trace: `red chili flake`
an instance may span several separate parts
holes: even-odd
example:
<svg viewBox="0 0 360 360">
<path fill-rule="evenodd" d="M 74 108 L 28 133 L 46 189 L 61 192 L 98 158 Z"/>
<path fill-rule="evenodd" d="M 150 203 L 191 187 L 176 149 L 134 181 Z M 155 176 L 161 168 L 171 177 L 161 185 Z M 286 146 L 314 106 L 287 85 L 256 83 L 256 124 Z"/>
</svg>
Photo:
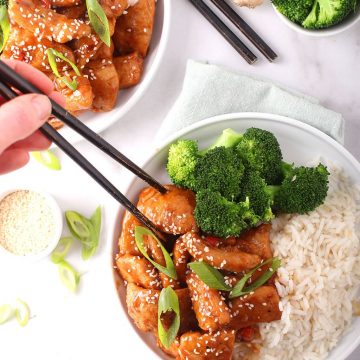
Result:
<svg viewBox="0 0 360 360">
<path fill-rule="evenodd" d="M 51 7 L 51 0 L 41 0 L 41 5 L 42 7 L 50 9 Z"/>
<path fill-rule="evenodd" d="M 249 327 L 244 328 L 240 330 L 240 336 L 243 341 L 247 342 L 251 342 L 254 338 L 255 332 L 253 327 L 249 326 Z"/>
<path fill-rule="evenodd" d="M 219 238 L 211 236 L 208 236 L 204 239 L 212 246 L 217 247 L 221 241 L 221 238 Z"/>
</svg>

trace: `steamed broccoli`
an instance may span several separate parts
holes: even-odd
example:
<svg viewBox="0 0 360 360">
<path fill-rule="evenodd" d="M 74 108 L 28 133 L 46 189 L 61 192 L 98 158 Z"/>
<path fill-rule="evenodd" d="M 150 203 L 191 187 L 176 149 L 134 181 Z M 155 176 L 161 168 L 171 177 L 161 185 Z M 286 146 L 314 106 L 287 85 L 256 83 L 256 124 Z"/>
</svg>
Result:
<svg viewBox="0 0 360 360">
<path fill-rule="evenodd" d="M 261 178 L 257 172 L 246 172 L 241 188 L 241 197 L 240 199 L 244 201 L 248 199 L 250 206 L 253 211 L 262 221 L 267 222 L 271 220 L 274 216 L 271 208 L 273 204 L 273 198 L 272 194 L 268 190 L 268 186 L 265 181 Z"/>
<path fill-rule="evenodd" d="M 283 168 L 285 172 L 285 178 L 280 186 L 269 186 L 268 189 L 273 198 L 273 210 L 283 213 L 295 213 L 304 214 L 314 210 L 323 203 L 327 195 L 328 187 L 328 179 L 329 173 L 324 165 L 320 164 L 316 167 L 306 167 L 302 166 L 296 168 L 288 164 L 284 164 Z"/>
<path fill-rule="evenodd" d="M 285 16 L 292 21 L 301 24 L 307 18 L 313 7 L 314 0 L 271 0 L 279 12 Z"/>
<path fill-rule="evenodd" d="M 170 147 L 168 155 L 167 171 L 173 183 L 177 185 L 192 189 L 195 189 L 195 168 L 199 157 L 198 150 L 198 146 L 196 141 L 192 140 L 178 140 L 177 142 L 173 143 Z"/>
<path fill-rule="evenodd" d="M 339 23 L 346 17 L 350 14 L 350 12 L 355 10 L 357 2 L 357 0 L 315 0 L 313 4 L 312 9 L 308 16 L 302 23 L 305 28 L 312 29 L 317 29 L 326 28 L 335 25 Z"/>
<path fill-rule="evenodd" d="M 214 192 L 210 190 L 201 190 L 196 195 L 196 199 L 195 218 L 197 223 L 201 230 L 212 235 L 224 238 L 231 236 L 238 236 L 241 232 L 258 223 L 259 219 L 251 210 L 248 201 L 237 203 L 229 201 L 223 197 L 219 192 Z"/>
<path fill-rule="evenodd" d="M 248 128 L 243 135 L 230 129 L 224 130 L 222 134 L 209 149 L 212 149 L 218 146 L 231 147 L 235 147 L 244 162 L 245 167 L 258 172 L 261 177 L 269 184 L 277 184 L 281 182 L 282 178 L 281 164 L 282 160 L 282 155 L 279 143 L 274 135 L 270 132 L 262 129 L 254 128 Z"/>
<path fill-rule="evenodd" d="M 226 148 L 222 146 L 221 147 L 217 147 L 206 152 L 204 156 L 200 157 L 195 168 L 195 181 L 196 185 L 195 190 L 199 191 L 200 190 L 207 189 L 214 192 L 218 192 L 228 200 L 234 200 L 240 195 L 240 186 L 244 172 L 244 166 L 241 159 L 236 151 L 232 148 Z"/>
</svg>

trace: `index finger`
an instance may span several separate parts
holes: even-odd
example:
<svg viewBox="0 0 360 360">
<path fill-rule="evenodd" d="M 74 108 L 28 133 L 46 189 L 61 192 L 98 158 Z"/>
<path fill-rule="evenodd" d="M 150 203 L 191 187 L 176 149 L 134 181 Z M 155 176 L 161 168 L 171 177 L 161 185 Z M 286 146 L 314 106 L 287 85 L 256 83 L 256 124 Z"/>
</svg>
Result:
<svg viewBox="0 0 360 360">
<path fill-rule="evenodd" d="M 45 74 L 28 64 L 20 61 L 2 59 L 5 63 L 20 75 L 26 79 L 40 89 L 43 93 L 48 94 L 52 91 L 54 87 L 52 82 Z"/>
</svg>

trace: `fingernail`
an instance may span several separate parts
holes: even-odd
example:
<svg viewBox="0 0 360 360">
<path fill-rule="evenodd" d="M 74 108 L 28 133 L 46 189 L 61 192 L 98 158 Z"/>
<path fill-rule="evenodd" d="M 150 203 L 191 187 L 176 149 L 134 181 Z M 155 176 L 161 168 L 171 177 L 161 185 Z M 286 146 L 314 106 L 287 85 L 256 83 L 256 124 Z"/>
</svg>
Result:
<svg viewBox="0 0 360 360">
<path fill-rule="evenodd" d="M 44 95 L 33 95 L 33 97 L 31 100 L 31 102 L 34 108 L 37 113 L 39 119 L 41 120 L 45 120 L 50 116 L 51 112 L 51 105 L 49 99 Z"/>
</svg>

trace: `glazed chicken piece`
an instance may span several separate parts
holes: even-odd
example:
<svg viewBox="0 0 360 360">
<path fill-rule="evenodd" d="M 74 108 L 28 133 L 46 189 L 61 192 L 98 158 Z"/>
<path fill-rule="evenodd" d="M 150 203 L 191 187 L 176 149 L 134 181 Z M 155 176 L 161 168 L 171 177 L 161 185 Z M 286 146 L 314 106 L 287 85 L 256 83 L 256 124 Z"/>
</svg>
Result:
<svg viewBox="0 0 360 360">
<path fill-rule="evenodd" d="M 77 6 L 83 3 L 83 1 L 81 0 L 50 0 L 49 2 L 52 8 L 53 7 L 72 7 Z"/>
<path fill-rule="evenodd" d="M 190 272 L 187 276 L 187 283 L 190 293 L 193 306 L 200 328 L 206 331 L 214 332 L 220 327 L 222 327 L 230 322 L 230 310 L 225 302 L 225 298 L 223 298 L 218 290 L 211 289 L 203 282 L 199 278 L 194 272 Z"/>
<path fill-rule="evenodd" d="M 78 2 L 82 4 L 80 4 L 76 6 L 69 7 L 65 7 L 57 8 L 56 11 L 61 14 L 65 15 L 67 18 L 72 19 L 81 19 L 85 18 L 86 11 L 86 7 L 85 3 L 81 3 L 81 1 Z"/>
<path fill-rule="evenodd" d="M 226 239 L 219 243 L 221 248 L 225 246 L 234 246 L 240 250 L 247 253 L 254 254 L 259 256 L 265 260 L 273 257 L 272 251 L 270 245 L 270 238 L 271 224 L 263 224 L 259 226 L 246 232 L 237 238 L 232 238 Z"/>
<path fill-rule="evenodd" d="M 127 54 L 134 51 L 138 51 L 141 56 L 145 57 L 147 54 L 152 35 L 154 21 L 156 1 L 154 0 L 139 0 L 136 4 L 128 10 L 127 14 L 125 14 L 117 19 L 114 36 L 115 48 L 122 54 Z"/>
<path fill-rule="evenodd" d="M 190 255 L 187 250 L 184 238 L 185 237 L 181 237 L 176 240 L 173 250 L 173 260 L 177 274 L 179 282 L 183 284 L 187 283 L 186 282 L 186 274 L 188 269 L 187 264 L 190 258 Z"/>
<path fill-rule="evenodd" d="M 117 73 L 115 68 L 111 60 L 104 59 L 100 60 L 92 60 L 84 69 L 84 74 L 88 75 L 92 88 L 94 94 L 94 98 L 92 106 L 93 110 L 99 112 L 112 110 L 115 106 L 119 90 L 119 81 Z"/>
<path fill-rule="evenodd" d="M 135 238 L 135 226 L 142 226 L 141 222 L 129 212 L 125 210 L 125 212 L 122 224 L 122 229 L 121 234 L 119 240 L 119 254 L 122 255 L 128 254 L 133 255 L 141 255 L 141 254 L 136 245 Z"/>
<path fill-rule="evenodd" d="M 211 334 L 202 334 L 198 332 L 189 332 L 182 335 L 180 339 L 180 343 L 178 351 L 179 355 L 178 360 L 231 360 L 233 351 L 235 338 L 234 331 L 228 330 L 220 330 Z"/>
<path fill-rule="evenodd" d="M 126 255 L 116 257 L 116 265 L 118 269 L 120 274 L 125 281 L 129 282 L 134 283 L 139 286 L 149 289 L 161 289 L 161 283 L 158 271 L 153 266 L 149 261 L 142 257 L 138 256 Z"/>
<path fill-rule="evenodd" d="M 10 34 L 2 55 L 5 58 L 17 60 L 25 62 L 44 72 L 52 72 L 48 60 L 48 56 L 46 52 L 48 48 L 52 48 L 60 52 L 71 61 L 75 61 L 74 55 L 71 49 L 65 45 L 52 42 L 47 39 L 42 39 L 41 41 L 30 32 L 20 27 L 15 24 L 11 24 L 11 29 Z M 59 71 L 65 71 L 71 68 L 65 61 L 58 61 L 57 63 Z"/>
<path fill-rule="evenodd" d="M 91 85 L 89 81 L 86 77 L 82 76 L 78 76 L 74 73 L 70 73 L 69 76 L 72 79 L 76 79 L 78 85 L 76 90 L 72 91 L 60 78 L 56 78 L 54 82 L 55 84 L 55 89 L 63 94 L 65 98 L 66 104 L 66 108 L 69 112 L 76 113 L 80 111 L 86 110 L 91 108 L 93 100 L 93 93 Z"/>
<path fill-rule="evenodd" d="M 164 195 L 151 187 L 145 188 L 140 194 L 137 206 L 139 210 L 155 224 L 162 232 L 175 235 L 180 235 L 192 231 L 197 231 L 197 225 L 193 214 L 195 207 L 195 194 L 190 190 L 180 188 L 173 185 L 166 185 L 167 191 Z"/>
<path fill-rule="evenodd" d="M 99 37 L 95 34 L 91 34 L 90 36 L 84 37 L 80 39 L 73 41 L 71 45 L 76 59 L 76 63 L 79 69 L 81 70 L 86 66 L 99 50 L 102 47 L 103 43 Z"/>
<path fill-rule="evenodd" d="M 99 0 L 100 5 L 102 6 L 104 10 L 106 15 L 110 17 L 118 17 L 123 14 L 126 9 L 127 9 L 135 3 L 136 3 L 136 0 Z"/>
<path fill-rule="evenodd" d="M 145 289 L 130 282 L 127 286 L 127 293 L 126 298 L 129 316 L 134 320 L 137 327 L 144 332 L 151 331 L 157 333 L 158 319 L 158 301 L 160 294 L 160 290 Z M 191 303 L 188 289 L 175 290 L 179 300 L 181 324 L 179 331 L 179 335 L 196 327 L 196 320 L 195 315 L 191 307 Z"/>
<path fill-rule="evenodd" d="M 119 88 L 122 89 L 128 88 L 136 85 L 140 82 L 143 71 L 143 63 L 144 61 L 137 51 L 130 54 L 113 58 L 114 65 L 118 74 L 119 80 Z"/>
<path fill-rule="evenodd" d="M 92 60 L 101 60 L 99 59 L 113 60 L 114 46 L 113 42 L 112 40 L 109 48 L 106 44 L 104 44 L 102 45 L 92 58 Z"/>
<path fill-rule="evenodd" d="M 258 255 L 250 254 L 240 250 L 234 246 L 229 246 L 221 248 L 212 245 L 199 235 L 193 232 L 191 232 L 185 235 L 185 241 L 188 252 L 198 261 L 203 261 L 216 268 L 233 272 L 240 272 L 251 269 L 258 265 L 261 261 L 261 259 Z"/>
<path fill-rule="evenodd" d="M 231 310 L 231 320 L 229 327 L 233 329 L 238 329 L 261 322 L 270 322 L 282 319 L 281 318 L 281 312 L 279 306 L 280 298 L 275 288 L 271 286 L 262 286 L 254 291 L 253 293 L 247 295 L 229 300 L 229 306 Z"/>
<path fill-rule="evenodd" d="M 42 2 L 37 0 L 9 0 L 9 14 L 12 20 L 22 27 L 31 32 L 40 39 L 45 37 L 49 40 L 53 40 L 60 43 L 65 43 L 74 39 L 78 39 L 82 37 L 90 35 L 91 31 L 90 26 L 86 24 L 81 20 L 68 18 L 64 15 L 57 13 L 53 10 L 42 6 Z"/>
</svg>

